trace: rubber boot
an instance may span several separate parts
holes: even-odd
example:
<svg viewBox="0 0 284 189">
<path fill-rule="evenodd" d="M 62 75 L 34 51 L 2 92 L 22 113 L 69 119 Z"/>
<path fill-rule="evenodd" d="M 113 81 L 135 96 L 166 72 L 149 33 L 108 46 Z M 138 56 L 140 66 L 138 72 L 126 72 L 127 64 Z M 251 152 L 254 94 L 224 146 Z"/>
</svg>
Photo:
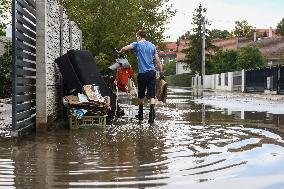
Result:
<svg viewBox="0 0 284 189">
<path fill-rule="evenodd" d="M 140 121 L 144 120 L 143 119 L 143 105 L 139 105 L 138 115 L 135 115 L 136 118 Z"/>
<path fill-rule="evenodd" d="M 152 104 L 150 105 L 149 118 L 148 123 L 154 123 L 155 117 L 155 111 L 154 106 L 156 105 Z"/>
</svg>

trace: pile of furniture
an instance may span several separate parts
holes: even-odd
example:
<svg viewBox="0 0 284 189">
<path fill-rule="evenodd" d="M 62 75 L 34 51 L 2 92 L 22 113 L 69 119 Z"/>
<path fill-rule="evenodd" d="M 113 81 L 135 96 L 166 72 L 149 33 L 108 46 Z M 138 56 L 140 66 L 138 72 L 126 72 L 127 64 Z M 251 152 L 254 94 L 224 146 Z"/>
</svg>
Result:
<svg viewBox="0 0 284 189">
<path fill-rule="evenodd" d="M 111 109 L 110 104 L 110 97 L 106 96 L 102 97 L 98 86 L 94 85 L 83 85 L 83 93 L 78 93 L 77 97 L 76 95 L 71 95 L 63 97 L 63 103 L 68 110 L 69 124 L 70 128 L 74 129 L 79 128 L 88 128 L 97 126 L 104 127 L 106 124 L 106 118 L 108 114 Z"/>
</svg>

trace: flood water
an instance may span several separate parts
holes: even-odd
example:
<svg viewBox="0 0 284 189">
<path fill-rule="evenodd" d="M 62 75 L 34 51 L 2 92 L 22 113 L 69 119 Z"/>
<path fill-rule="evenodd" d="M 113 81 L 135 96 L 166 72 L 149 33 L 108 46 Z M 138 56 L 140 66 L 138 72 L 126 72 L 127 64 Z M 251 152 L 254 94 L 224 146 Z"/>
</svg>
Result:
<svg viewBox="0 0 284 189">
<path fill-rule="evenodd" d="M 249 111 L 236 111 L 198 103 L 194 100 L 201 96 L 194 96 L 190 90 L 172 89 L 168 95 L 168 104 L 157 106 L 157 119 L 154 125 L 149 125 L 146 120 L 141 124 L 133 118 L 137 110 L 136 106 L 132 105 L 129 101 L 123 100 L 123 107 L 126 113 L 125 118 L 110 126 L 106 129 L 72 130 L 60 128 L 46 134 L 33 134 L 22 139 L 10 139 L 4 138 L 0 139 L 0 188 L 130 188 L 217 189 L 284 189 L 284 116 L 280 114 L 273 114 L 265 112 Z"/>
</svg>

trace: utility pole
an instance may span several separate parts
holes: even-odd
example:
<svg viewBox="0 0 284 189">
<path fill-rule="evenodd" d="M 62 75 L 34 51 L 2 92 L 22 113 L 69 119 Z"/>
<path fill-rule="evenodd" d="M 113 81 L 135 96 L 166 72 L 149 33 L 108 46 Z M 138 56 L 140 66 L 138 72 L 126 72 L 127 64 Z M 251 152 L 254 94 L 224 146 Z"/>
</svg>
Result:
<svg viewBox="0 0 284 189">
<path fill-rule="evenodd" d="M 203 28 L 202 43 L 202 80 L 204 79 L 205 73 L 205 15 L 203 18 Z M 202 83 L 203 85 L 203 82 Z"/>
</svg>

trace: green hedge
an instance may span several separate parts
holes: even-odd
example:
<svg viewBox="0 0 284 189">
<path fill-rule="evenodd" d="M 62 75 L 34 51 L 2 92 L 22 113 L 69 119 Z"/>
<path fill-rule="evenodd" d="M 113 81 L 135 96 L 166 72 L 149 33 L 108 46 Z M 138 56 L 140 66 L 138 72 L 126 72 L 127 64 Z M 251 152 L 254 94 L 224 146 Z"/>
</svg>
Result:
<svg viewBox="0 0 284 189">
<path fill-rule="evenodd" d="M 0 98 L 4 98 L 11 97 L 12 88 L 11 87 L 11 68 L 12 62 L 11 51 L 9 51 L 10 52 L 6 52 L 3 56 L 0 57 L 0 83 L 1 81 L 0 88 Z M 12 48 L 8 49 L 10 50 Z"/>
<path fill-rule="evenodd" d="M 187 87 L 191 87 L 192 81 L 191 83 L 192 79 L 192 75 L 190 74 L 179 74 L 181 75 L 176 75 L 166 76 L 166 80 L 170 87 L 171 86 Z"/>
</svg>

